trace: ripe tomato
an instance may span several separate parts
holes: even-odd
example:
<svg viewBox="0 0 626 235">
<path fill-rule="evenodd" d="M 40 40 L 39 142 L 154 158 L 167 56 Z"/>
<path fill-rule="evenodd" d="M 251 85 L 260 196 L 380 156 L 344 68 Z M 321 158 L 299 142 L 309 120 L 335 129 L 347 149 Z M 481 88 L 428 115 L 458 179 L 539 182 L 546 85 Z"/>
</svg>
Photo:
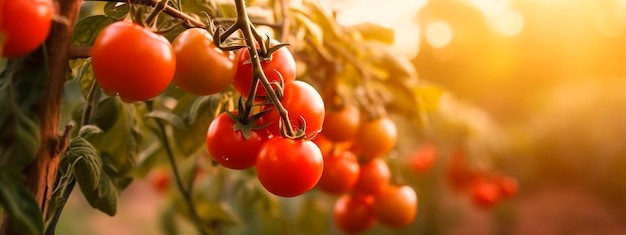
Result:
<svg viewBox="0 0 626 235">
<path fill-rule="evenodd" d="M 169 186 L 170 184 L 170 176 L 169 172 L 165 169 L 161 168 L 156 168 L 158 169 L 155 169 L 150 173 L 148 178 L 151 186 L 153 187 L 156 192 L 160 194 L 164 194 Z"/>
<path fill-rule="evenodd" d="M 262 185 L 270 192 L 276 195 L 284 197 L 292 197 L 300 195 L 312 189 L 317 183 L 322 175 L 323 167 L 323 159 L 321 151 L 313 142 L 306 140 L 296 140 L 285 138 L 279 136 L 268 140 L 261 146 L 256 163 L 257 176 Z"/>
<path fill-rule="evenodd" d="M 383 159 L 377 158 L 369 162 L 360 164 L 359 172 L 359 176 L 357 182 L 354 187 L 354 191 L 358 193 L 375 195 L 379 193 L 385 189 L 389 184 L 391 174 L 389 169 L 386 163 Z"/>
<path fill-rule="evenodd" d="M 309 138 L 313 137 L 321 131 L 324 120 L 325 108 L 322 98 L 315 88 L 303 81 L 295 81 L 285 86 L 285 93 L 281 100 L 281 103 L 285 109 L 287 109 L 290 122 L 295 131 L 298 129 L 303 121 L 302 117 L 306 123 L 305 136 Z M 260 119 L 265 123 L 269 123 L 268 129 L 273 135 L 278 136 L 280 135 L 279 122 L 281 119 L 279 113 L 273 104 L 265 105 L 263 109 L 269 109 L 271 110 Z"/>
<path fill-rule="evenodd" d="M 51 28 L 52 18 L 54 14 L 54 9 L 52 1 L 48 0 L 6 0 L 0 2 L 0 32 L 3 36 L 4 43 L 1 56 L 4 57 L 17 57 L 25 55 L 33 51 L 41 45 L 47 37 Z"/>
<path fill-rule="evenodd" d="M 404 227 L 412 223 L 417 214 L 418 206 L 418 201 L 416 193 L 412 187 L 408 186 L 399 186 L 391 185 L 388 187 L 375 197 L 374 206 L 374 212 L 377 219 L 384 225 L 394 228 Z"/>
<path fill-rule="evenodd" d="M 359 153 L 360 161 L 369 161 L 382 155 L 385 154 L 394 148 L 397 140 L 397 131 L 395 123 L 390 119 L 386 117 L 379 117 L 379 118 L 361 123 L 357 136 L 356 143 Z"/>
<path fill-rule="evenodd" d="M 282 47 L 271 55 L 271 60 L 261 61 L 261 64 L 263 71 L 269 82 L 276 82 L 280 83 L 281 77 L 285 84 L 285 85 L 295 80 L 296 74 L 296 65 L 294 57 L 286 47 Z M 238 51 L 236 56 L 237 70 L 233 84 L 237 91 L 244 97 L 248 96 L 253 80 L 253 72 L 252 63 L 250 63 L 250 57 L 248 48 L 243 48 Z M 267 92 L 260 82 L 256 94 L 258 96 L 267 96 Z M 274 46 L 280 44 L 277 40 L 271 39 L 270 46 Z"/>
<path fill-rule="evenodd" d="M 206 141 L 209 152 L 214 160 L 224 167 L 232 169 L 246 169 L 255 165 L 258 153 L 261 147 L 269 138 L 265 129 L 252 129 L 249 134 L 249 138 L 246 138 L 241 130 L 234 130 L 235 123 L 232 117 L 227 113 L 222 113 L 215 118 L 210 124 L 207 132 Z"/>
<path fill-rule="evenodd" d="M 503 198 L 509 198 L 514 196 L 518 193 L 519 189 L 519 185 L 518 180 L 514 178 L 509 176 L 500 176 L 495 179 L 495 181 Z"/>
<path fill-rule="evenodd" d="M 468 162 L 465 150 L 460 149 L 456 149 L 451 152 L 445 174 L 446 174 L 446 178 L 450 185 L 453 190 L 457 192 L 464 192 L 468 190 L 472 182 L 479 178 L 479 174 L 473 170 L 468 167 Z"/>
<path fill-rule="evenodd" d="M 323 134 L 318 134 L 312 140 L 320 149 L 324 157 L 331 155 L 335 148 L 335 143 L 334 143 L 326 138 Z"/>
<path fill-rule="evenodd" d="M 434 144 L 428 143 L 423 143 L 410 157 L 409 161 L 409 166 L 415 171 L 419 173 L 424 173 L 431 169 L 437 157 L 437 148 Z"/>
<path fill-rule="evenodd" d="M 338 109 L 332 109 L 327 110 L 324 120 L 323 127 L 323 131 L 327 138 L 331 140 L 336 142 L 347 141 L 352 139 L 356 136 L 358 129 L 360 121 L 360 111 L 356 106 L 347 104 Z"/>
<path fill-rule="evenodd" d="M 477 180 L 472 186 L 472 199 L 475 205 L 484 208 L 489 208 L 495 205 L 499 201 L 500 197 L 500 190 L 497 184 L 493 182 L 486 180 Z"/>
<path fill-rule="evenodd" d="M 344 150 L 344 151 L 324 156 L 324 167 L 322 175 L 317 185 L 319 189 L 327 193 L 338 194 L 347 192 L 352 189 L 358 180 L 359 172 L 359 165 L 357 161 L 357 157 L 350 151 Z"/>
<path fill-rule="evenodd" d="M 192 94 L 201 96 L 215 94 L 225 89 L 233 82 L 236 70 L 234 60 L 229 52 L 226 52 L 216 47 L 212 37 L 206 29 L 196 28 L 191 28 L 179 34 L 172 44 L 176 55 L 176 69 L 173 82 L 178 88 Z"/>
<path fill-rule="evenodd" d="M 374 197 L 367 195 L 343 195 L 335 202 L 334 209 L 334 220 L 340 230 L 349 233 L 356 233 L 365 231 L 371 228 L 375 224 L 376 220 L 374 213 Z"/>
<path fill-rule="evenodd" d="M 172 80 L 176 66 L 175 52 L 166 38 L 132 22 L 118 21 L 104 28 L 97 37 L 92 50 L 92 64 L 96 80 L 102 89 L 110 93 L 118 93 L 124 102 L 145 101 L 158 95 L 166 89 Z"/>
</svg>

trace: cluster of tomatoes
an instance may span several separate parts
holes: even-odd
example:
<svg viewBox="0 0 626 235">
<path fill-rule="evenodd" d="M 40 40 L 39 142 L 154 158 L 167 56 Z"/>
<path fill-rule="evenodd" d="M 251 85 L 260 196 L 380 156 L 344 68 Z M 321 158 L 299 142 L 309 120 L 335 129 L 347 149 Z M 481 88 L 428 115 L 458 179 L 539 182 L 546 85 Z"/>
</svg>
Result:
<svg viewBox="0 0 626 235">
<path fill-rule="evenodd" d="M 2 37 L 0 41 L 0 57 L 7 57 L 11 58 L 18 57 L 28 54 L 38 48 L 44 41 L 47 37 L 50 31 L 52 20 L 55 10 L 51 0 L 0 0 L 0 33 Z"/>
<path fill-rule="evenodd" d="M 361 232 L 370 229 L 377 221 L 386 226 L 393 228 L 403 227 L 411 224 L 417 213 L 417 197 L 414 189 L 409 186 L 394 185 L 390 183 L 391 172 L 386 162 L 382 157 L 394 148 L 397 138 L 397 131 L 394 122 L 387 117 L 367 118 L 363 117 L 355 106 L 345 104 L 338 108 L 327 110 L 322 134 L 314 139 L 322 151 L 324 158 L 324 169 L 321 178 L 316 187 L 327 194 L 341 195 L 335 203 L 334 210 L 334 221 L 340 229 L 346 232 Z"/>
<path fill-rule="evenodd" d="M 494 206 L 503 199 L 511 198 L 517 194 L 519 189 L 519 182 L 513 177 L 499 173 L 492 173 L 468 167 L 467 158 L 466 153 L 462 150 L 454 150 L 451 154 L 449 163 L 446 172 L 447 179 L 451 187 L 455 190 L 462 193 L 466 193 L 470 196 L 473 203 L 480 208 L 490 208 Z"/>
</svg>

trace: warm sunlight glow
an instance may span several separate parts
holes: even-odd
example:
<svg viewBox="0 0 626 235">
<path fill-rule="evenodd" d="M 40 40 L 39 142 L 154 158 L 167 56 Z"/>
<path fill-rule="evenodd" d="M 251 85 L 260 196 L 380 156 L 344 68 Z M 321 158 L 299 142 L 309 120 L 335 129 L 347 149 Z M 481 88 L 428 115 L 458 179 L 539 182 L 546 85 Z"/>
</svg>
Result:
<svg viewBox="0 0 626 235">
<path fill-rule="evenodd" d="M 500 13 L 487 18 L 487 24 L 489 28 L 493 31 L 503 34 L 507 36 L 513 36 L 518 34 L 523 29 L 524 23 L 524 18 L 522 14 L 516 9 L 512 8 L 509 8 L 504 11 Z"/>
<path fill-rule="evenodd" d="M 441 48 L 447 46 L 450 42 L 452 38 L 453 34 L 452 30 L 450 26 L 447 22 L 443 21 L 438 21 L 428 25 L 425 32 L 425 37 L 426 41 L 431 47 L 436 48 Z"/>
<path fill-rule="evenodd" d="M 394 28 L 394 43 L 393 48 L 399 53 L 409 58 L 413 58 L 417 55 L 419 51 L 420 31 L 420 27 L 418 23 L 414 21 L 406 21 L 400 22 Z"/>
</svg>

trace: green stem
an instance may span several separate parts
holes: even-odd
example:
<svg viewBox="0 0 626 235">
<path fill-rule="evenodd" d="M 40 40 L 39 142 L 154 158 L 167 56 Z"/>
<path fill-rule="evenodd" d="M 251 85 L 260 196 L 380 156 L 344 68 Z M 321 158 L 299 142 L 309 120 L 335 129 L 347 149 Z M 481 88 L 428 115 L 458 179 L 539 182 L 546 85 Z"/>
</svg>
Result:
<svg viewBox="0 0 626 235">
<path fill-rule="evenodd" d="M 280 101 L 263 71 L 261 66 L 259 54 L 256 48 L 255 41 L 257 37 L 253 32 L 252 25 L 248 17 L 244 0 L 235 0 L 235 2 L 237 13 L 237 21 L 235 26 L 241 29 L 248 48 L 253 69 L 253 85 L 258 84 L 254 81 L 260 81 L 263 86 L 268 93 L 269 100 L 273 103 L 285 125 L 287 133 L 292 138 L 295 134 L 289 118 L 288 117 L 288 112 L 280 102 Z M 246 102 L 244 111 L 252 108 L 254 101 L 254 97 L 249 96 Z M 261 40 L 259 43 L 262 51 L 264 46 Z M 257 87 L 255 86 L 251 86 L 251 90 Z M 249 92 L 252 94 L 255 92 Z"/>
<path fill-rule="evenodd" d="M 185 189 L 184 184 L 175 159 L 173 151 L 166 134 L 164 124 L 160 120 L 156 120 L 161 136 L 162 142 L 166 151 L 174 176 L 176 184 L 188 208 L 190 214 L 192 218 L 195 223 L 200 234 L 207 235 L 206 231 L 201 227 L 202 221 L 200 217 L 199 217 L 192 200 L 191 190 Z"/>
<path fill-rule="evenodd" d="M 146 19 L 146 22 L 148 26 L 153 26 L 156 21 L 158 14 L 159 14 L 165 10 L 168 5 L 169 0 L 160 0 L 154 4 L 154 7 L 152 11 L 148 16 Z"/>
</svg>

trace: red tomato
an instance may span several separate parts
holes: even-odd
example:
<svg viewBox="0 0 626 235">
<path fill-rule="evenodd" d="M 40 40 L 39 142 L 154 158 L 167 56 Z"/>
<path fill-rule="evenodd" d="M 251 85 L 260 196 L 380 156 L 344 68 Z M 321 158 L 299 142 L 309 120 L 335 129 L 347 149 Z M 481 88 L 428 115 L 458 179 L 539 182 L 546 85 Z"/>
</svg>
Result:
<svg viewBox="0 0 626 235">
<path fill-rule="evenodd" d="M 335 147 L 335 143 L 334 143 L 326 138 L 323 134 L 318 134 L 312 140 L 320 149 L 324 157 L 329 156 L 334 151 Z"/>
<path fill-rule="evenodd" d="M 323 131 L 327 138 L 333 141 L 338 142 L 347 141 L 353 139 L 356 135 L 359 127 L 360 121 L 360 111 L 356 106 L 347 104 L 342 107 L 338 109 L 330 109 L 326 111 L 326 115 L 324 119 L 323 127 Z"/>
<path fill-rule="evenodd" d="M 467 157 L 465 151 L 461 149 L 456 149 L 451 152 L 449 161 L 446 170 L 445 174 L 448 181 L 453 190 L 458 192 L 462 192 L 467 191 L 471 184 L 473 182 L 479 177 L 478 173 L 470 169 L 469 170 Z"/>
<path fill-rule="evenodd" d="M 409 186 L 399 186 L 391 185 L 385 188 L 382 192 L 375 197 L 374 208 L 374 212 L 376 217 L 381 224 L 394 228 L 404 227 L 412 223 L 416 216 L 418 208 L 418 201 L 417 196 L 413 188 Z"/>
<path fill-rule="evenodd" d="M 501 195 L 505 198 L 509 198 L 514 196 L 518 193 L 519 189 L 519 185 L 518 180 L 514 178 L 509 176 L 500 176 L 495 179 L 495 181 L 498 186 Z"/>
<path fill-rule="evenodd" d="M 181 33 L 174 41 L 172 45 L 176 54 L 176 71 L 173 79 L 173 83 L 182 90 L 192 94 L 201 96 L 215 94 L 225 89 L 233 82 L 236 70 L 234 60 L 229 52 L 226 52 L 216 47 L 212 37 L 207 30 L 199 28 L 191 28 Z"/>
<path fill-rule="evenodd" d="M 54 9 L 52 1 L 48 0 L 6 0 L 0 2 L 0 32 L 2 35 L 4 43 L 2 50 L 0 50 L 2 57 L 17 57 L 25 55 L 37 49 L 46 39 L 50 31 Z"/>
<path fill-rule="evenodd" d="M 410 157 L 409 162 L 409 166 L 415 171 L 419 173 L 424 173 L 431 169 L 437 157 L 437 147 L 433 144 L 429 143 L 425 143 L 420 146 L 418 150 L 413 153 Z"/>
<path fill-rule="evenodd" d="M 361 123 L 357 134 L 356 145 L 357 149 L 359 152 L 360 161 L 366 162 L 385 154 L 394 148 L 397 140 L 397 131 L 395 123 L 390 119 L 386 117 L 379 117 L 379 118 Z"/>
<path fill-rule="evenodd" d="M 304 121 L 306 125 L 305 134 L 306 138 L 311 138 L 321 131 L 324 120 L 325 108 L 322 98 L 317 91 L 317 90 L 307 83 L 302 81 L 295 81 L 285 86 L 285 93 L 281 100 L 281 103 L 285 109 L 287 109 L 291 125 L 296 130 L 300 127 L 300 123 Z M 263 107 L 271 110 L 260 119 L 265 123 L 269 123 L 268 130 L 275 136 L 280 136 L 279 122 L 281 119 L 279 113 L 272 103 Z"/>
<path fill-rule="evenodd" d="M 158 95 L 166 89 L 172 80 L 176 66 L 175 52 L 166 38 L 132 22 L 118 21 L 104 28 L 97 37 L 92 50 L 92 64 L 95 77 L 100 87 L 109 93 L 118 93 L 124 102 L 145 101 Z"/>
<path fill-rule="evenodd" d="M 165 169 L 157 168 L 159 169 L 155 169 L 150 173 L 149 177 L 149 181 L 151 185 L 155 190 L 157 193 L 161 194 L 165 193 L 170 184 L 170 177 L 169 172 Z"/>
<path fill-rule="evenodd" d="M 357 182 L 354 187 L 354 191 L 358 193 L 375 195 L 383 191 L 389 184 L 391 174 L 389 169 L 386 163 L 383 159 L 377 158 L 369 162 L 361 164 L 359 170 L 359 176 Z"/>
<path fill-rule="evenodd" d="M 212 121 L 209 126 L 206 138 L 207 147 L 213 159 L 226 168 L 235 169 L 246 169 L 255 165 L 258 153 L 261 147 L 269 138 L 265 129 L 251 129 L 247 139 L 241 130 L 234 130 L 235 122 L 228 113 L 222 113 Z"/>
<path fill-rule="evenodd" d="M 495 205 L 499 201 L 500 197 L 500 192 L 497 184 L 493 182 L 486 180 L 477 180 L 472 186 L 472 194 L 471 194 L 474 204 L 482 208 L 489 208 Z"/>
<path fill-rule="evenodd" d="M 324 157 L 324 167 L 322 175 L 317 185 L 318 188 L 323 191 L 328 193 L 337 194 L 345 193 L 352 189 L 358 180 L 359 172 L 359 165 L 356 157 L 351 151 L 344 150 L 344 151 L 329 155 Z"/>
<path fill-rule="evenodd" d="M 294 57 L 286 47 L 282 47 L 271 55 L 271 60 L 262 60 L 261 64 L 263 71 L 269 82 L 276 82 L 280 83 L 281 77 L 285 84 L 285 85 L 295 80 L 296 74 L 296 65 Z M 237 91 L 244 97 L 248 96 L 253 80 L 253 71 L 248 48 L 243 48 L 238 51 L 236 56 L 237 66 L 237 70 L 233 84 Z M 256 94 L 258 96 L 267 96 L 267 92 L 260 82 L 259 83 Z M 270 42 L 270 46 L 274 46 L 281 43 L 273 39 Z"/>
<path fill-rule="evenodd" d="M 374 213 L 374 197 L 367 195 L 344 195 L 335 202 L 334 211 L 334 220 L 340 230 L 349 233 L 354 233 L 363 232 L 371 228 L 375 224 L 376 220 Z"/>
<path fill-rule="evenodd" d="M 322 175 L 323 167 L 323 159 L 321 151 L 313 142 L 306 140 L 296 140 L 280 137 L 275 137 L 265 142 L 260 149 L 256 164 L 257 176 L 262 185 L 270 192 L 276 195 L 284 197 L 292 197 L 300 195 L 312 189 L 317 183 Z"/>
</svg>

